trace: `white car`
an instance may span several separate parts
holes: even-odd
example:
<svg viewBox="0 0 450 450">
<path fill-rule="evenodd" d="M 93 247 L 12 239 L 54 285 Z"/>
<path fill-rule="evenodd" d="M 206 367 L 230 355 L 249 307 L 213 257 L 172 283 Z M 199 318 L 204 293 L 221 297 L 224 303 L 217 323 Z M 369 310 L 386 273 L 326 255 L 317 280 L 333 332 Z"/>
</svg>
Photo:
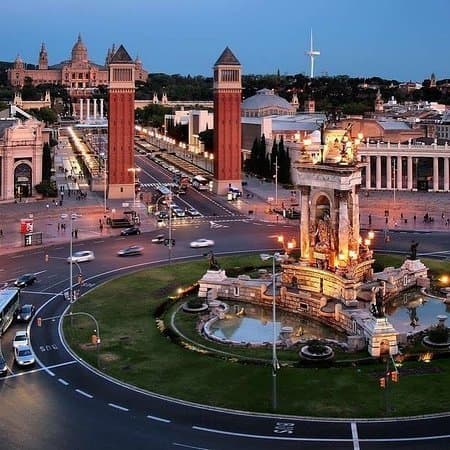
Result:
<svg viewBox="0 0 450 450">
<path fill-rule="evenodd" d="M 196 248 L 209 247 L 214 245 L 214 241 L 212 240 L 201 238 L 191 242 L 190 245 L 191 248 Z"/>
<path fill-rule="evenodd" d="M 35 359 L 32 351 L 29 345 L 20 345 L 20 346 L 14 349 L 14 354 L 15 360 L 17 364 L 22 366 L 31 365 L 35 363 Z"/>
<path fill-rule="evenodd" d="M 29 340 L 28 335 L 26 330 L 20 330 L 22 331 L 17 331 L 13 340 L 13 348 L 15 349 L 19 347 L 20 346 L 28 346 L 29 344 Z"/>
<path fill-rule="evenodd" d="M 92 251 L 79 251 L 74 253 L 72 254 L 74 255 L 68 257 L 66 261 L 70 263 L 71 261 L 77 263 L 89 261 L 91 261 L 95 259 L 94 252 Z"/>
</svg>

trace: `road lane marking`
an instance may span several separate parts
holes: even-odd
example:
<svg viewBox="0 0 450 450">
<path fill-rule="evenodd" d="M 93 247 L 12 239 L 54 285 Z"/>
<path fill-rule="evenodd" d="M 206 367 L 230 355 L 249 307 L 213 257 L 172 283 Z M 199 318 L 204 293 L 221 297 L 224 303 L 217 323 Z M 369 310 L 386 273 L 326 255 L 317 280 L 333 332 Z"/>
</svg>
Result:
<svg viewBox="0 0 450 450">
<path fill-rule="evenodd" d="M 166 423 L 170 423 L 171 421 L 167 419 L 162 418 L 154 416 L 148 415 L 147 418 L 149 418 L 149 419 L 158 421 Z"/>
<path fill-rule="evenodd" d="M 351 427 L 353 442 L 353 446 L 354 450 L 360 450 L 359 440 L 358 439 L 358 435 L 357 424 L 354 422 L 351 423 Z"/>
<path fill-rule="evenodd" d="M 209 450 L 208 448 L 198 447 L 185 444 L 173 442 L 173 445 L 176 446 L 187 448 L 198 450 Z"/>
<path fill-rule="evenodd" d="M 40 368 L 31 370 L 28 370 L 24 372 L 18 373 L 3 377 L 3 379 L 6 379 L 13 378 L 30 374 L 35 373 L 42 371 L 46 371 L 49 375 L 54 376 L 56 375 L 49 369 L 62 367 L 67 365 L 76 363 L 79 361 L 74 360 L 66 362 L 47 367 L 44 366 Z"/>
<path fill-rule="evenodd" d="M 62 384 L 66 386 L 70 384 L 66 381 L 60 378 L 57 380 Z"/>
<path fill-rule="evenodd" d="M 108 405 L 114 408 L 124 411 L 129 411 L 129 409 L 113 403 L 108 403 Z"/>
<path fill-rule="evenodd" d="M 87 393 L 79 389 L 76 389 L 75 391 L 80 394 L 88 398 L 92 399 L 93 397 L 93 395 Z"/>
</svg>

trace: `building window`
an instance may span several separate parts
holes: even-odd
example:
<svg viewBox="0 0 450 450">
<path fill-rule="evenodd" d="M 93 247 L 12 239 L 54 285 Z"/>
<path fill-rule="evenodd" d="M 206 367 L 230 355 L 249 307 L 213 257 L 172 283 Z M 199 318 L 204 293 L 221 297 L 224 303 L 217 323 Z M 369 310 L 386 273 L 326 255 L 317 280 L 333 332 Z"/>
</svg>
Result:
<svg viewBox="0 0 450 450">
<path fill-rule="evenodd" d="M 239 286 L 234 286 L 233 289 L 233 294 L 235 297 L 239 297 Z"/>
</svg>

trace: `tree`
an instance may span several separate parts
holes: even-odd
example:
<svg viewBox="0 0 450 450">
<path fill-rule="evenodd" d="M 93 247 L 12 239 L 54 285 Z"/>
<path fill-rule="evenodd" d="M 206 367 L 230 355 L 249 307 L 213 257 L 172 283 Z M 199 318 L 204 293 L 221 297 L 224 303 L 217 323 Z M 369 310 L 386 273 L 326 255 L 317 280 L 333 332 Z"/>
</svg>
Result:
<svg viewBox="0 0 450 450">
<path fill-rule="evenodd" d="M 50 147 L 48 143 L 45 143 L 43 147 L 42 166 L 42 180 L 50 182 L 51 174 L 52 163 Z"/>
<path fill-rule="evenodd" d="M 214 150 L 214 130 L 212 129 L 207 129 L 204 131 L 199 133 L 199 139 L 204 145 L 205 150 L 210 152 Z"/>
</svg>

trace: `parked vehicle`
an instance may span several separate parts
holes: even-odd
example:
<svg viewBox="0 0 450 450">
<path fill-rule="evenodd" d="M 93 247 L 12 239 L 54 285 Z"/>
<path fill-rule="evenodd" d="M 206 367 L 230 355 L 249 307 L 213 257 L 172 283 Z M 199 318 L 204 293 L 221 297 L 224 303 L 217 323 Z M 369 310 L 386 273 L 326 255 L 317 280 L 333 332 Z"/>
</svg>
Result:
<svg viewBox="0 0 450 450">
<path fill-rule="evenodd" d="M 0 375 L 3 375 L 7 373 L 8 368 L 5 360 L 2 354 L 0 354 Z"/>
</svg>

